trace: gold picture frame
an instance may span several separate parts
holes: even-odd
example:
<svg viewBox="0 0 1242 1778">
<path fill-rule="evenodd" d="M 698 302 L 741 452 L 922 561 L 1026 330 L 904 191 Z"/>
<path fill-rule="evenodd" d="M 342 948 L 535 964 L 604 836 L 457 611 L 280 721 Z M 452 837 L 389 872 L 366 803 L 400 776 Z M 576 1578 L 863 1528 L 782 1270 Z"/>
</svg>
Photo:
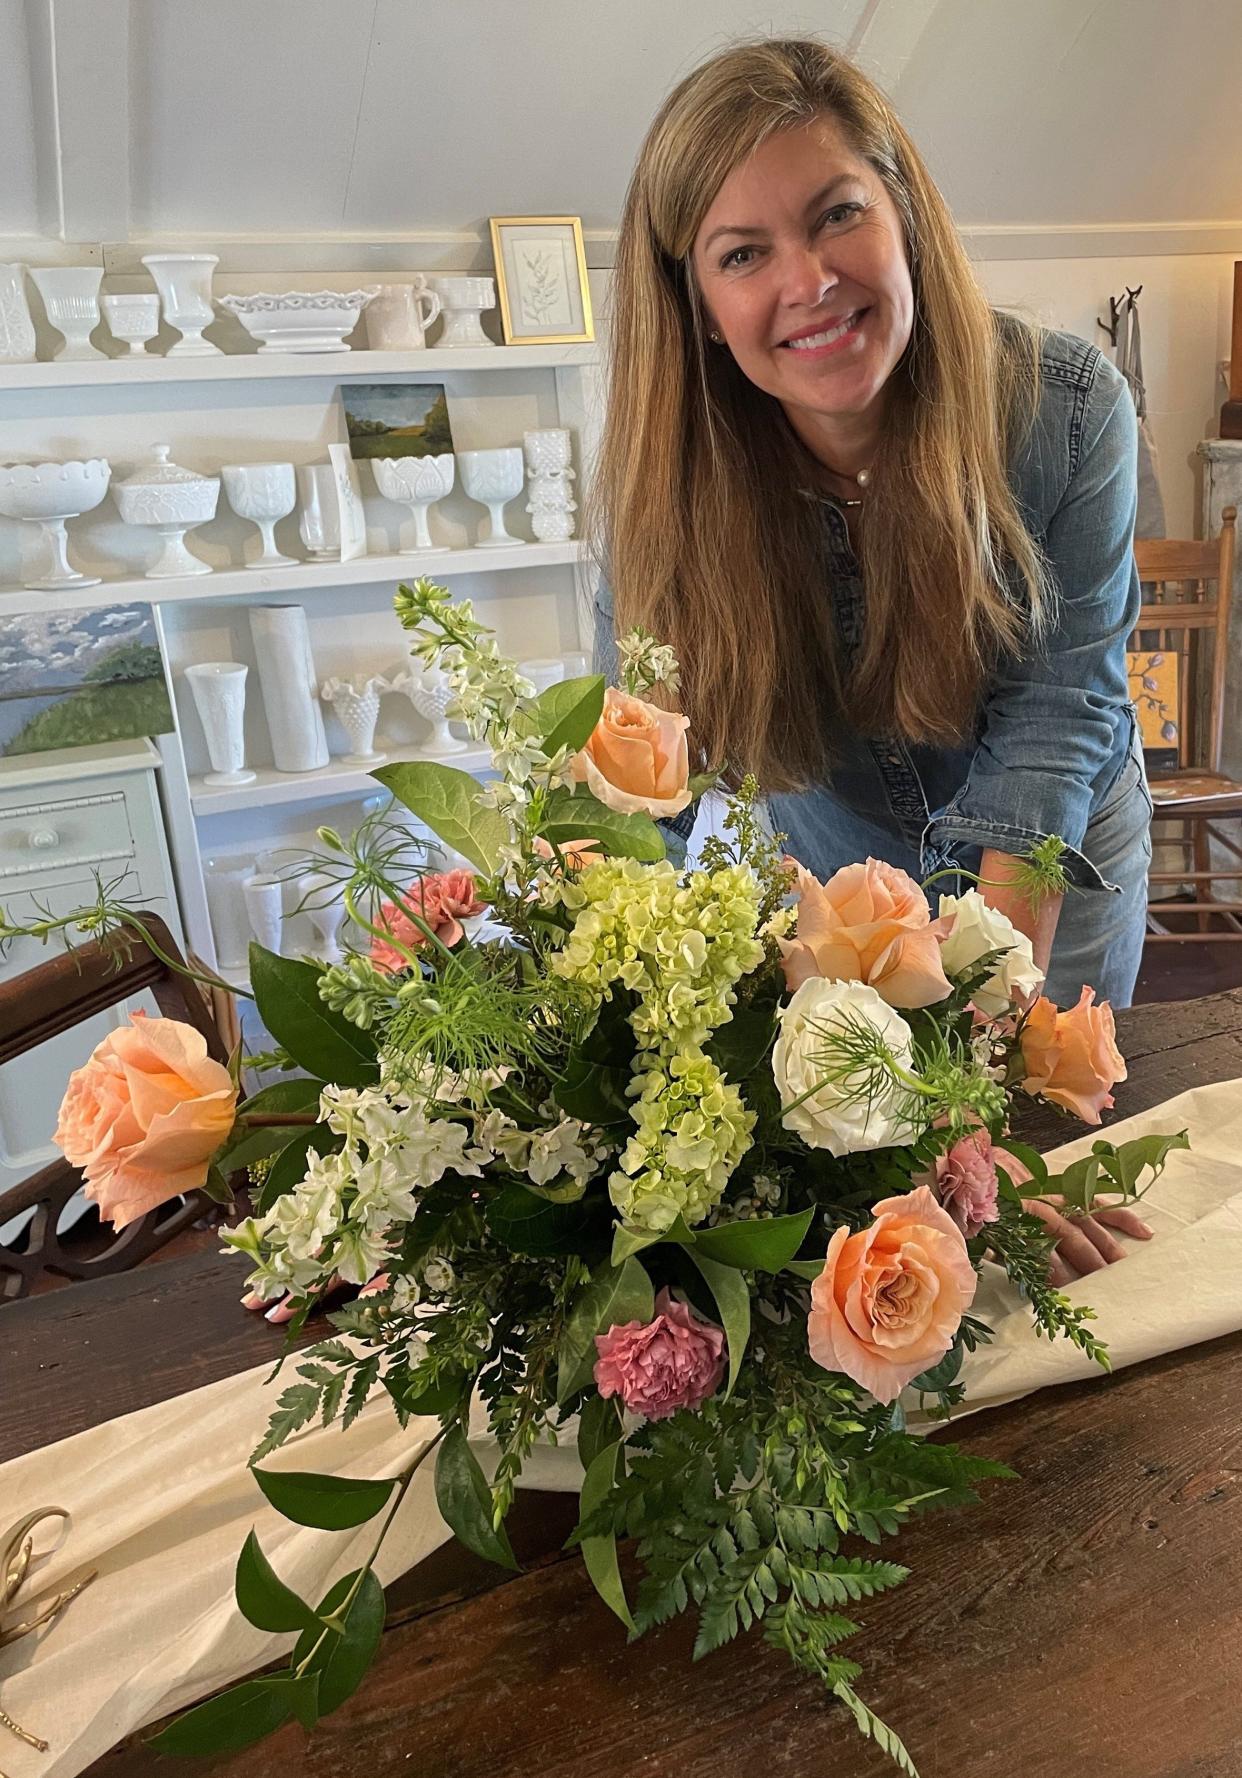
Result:
<svg viewBox="0 0 1242 1778">
<path fill-rule="evenodd" d="M 510 216 L 489 218 L 504 343 L 514 345 L 590 343 L 595 337 L 581 223 L 578 216 Z"/>
</svg>

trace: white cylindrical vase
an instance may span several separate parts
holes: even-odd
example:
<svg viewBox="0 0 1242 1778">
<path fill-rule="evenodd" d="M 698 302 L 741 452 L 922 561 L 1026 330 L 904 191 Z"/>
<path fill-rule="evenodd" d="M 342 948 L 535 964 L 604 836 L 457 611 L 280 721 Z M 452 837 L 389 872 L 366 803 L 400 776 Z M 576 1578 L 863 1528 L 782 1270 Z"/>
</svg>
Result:
<svg viewBox="0 0 1242 1778">
<path fill-rule="evenodd" d="M 247 877 L 243 884 L 243 895 L 251 930 L 255 939 L 269 951 L 277 955 L 282 954 L 283 927 L 283 882 L 278 878 L 255 873 Z"/>
<path fill-rule="evenodd" d="M 247 909 L 243 897 L 243 883 L 254 872 L 249 864 L 225 858 L 204 859 L 204 877 L 217 965 L 223 969 L 245 968 L 251 933 Z"/>
<path fill-rule="evenodd" d="M 248 669 L 245 664 L 233 662 L 209 662 L 190 665 L 185 670 L 203 730 L 212 771 L 203 778 L 206 784 L 216 786 L 236 786 L 254 781 L 256 772 L 245 768 L 244 731 L 245 688 Z"/>
<path fill-rule="evenodd" d="M 264 605 L 249 608 L 249 620 L 276 769 L 295 774 L 324 768 L 330 759 L 317 692 L 317 684 L 304 608 L 294 605 Z"/>
</svg>

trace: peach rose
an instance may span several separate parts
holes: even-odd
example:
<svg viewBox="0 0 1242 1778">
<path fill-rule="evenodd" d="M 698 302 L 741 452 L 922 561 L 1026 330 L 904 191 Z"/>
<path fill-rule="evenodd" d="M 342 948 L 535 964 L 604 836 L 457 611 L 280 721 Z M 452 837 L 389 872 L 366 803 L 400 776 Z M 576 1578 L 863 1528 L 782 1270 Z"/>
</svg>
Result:
<svg viewBox="0 0 1242 1778">
<path fill-rule="evenodd" d="M 1062 1012 L 1044 995 L 1036 1001 L 1022 1027 L 1018 1045 L 1026 1072 L 1022 1085 L 1028 1093 L 1037 1094 L 1077 1114 L 1086 1124 L 1099 1125 L 1102 1110 L 1113 1107 L 1112 1085 L 1127 1078 L 1126 1064 L 1116 1045 L 1113 1012 L 1107 1001 L 1094 1006 L 1094 989 L 1083 986 L 1077 1006 Z"/>
<path fill-rule="evenodd" d="M 906 1384 L 939 1361 L 950 1348 L 963 1314 L 973 1300 L 977 1282 L 961 1230 L 925 1185 L 880 1202 L 873 1206 L 875 1223 L 853 1234 L 843 1224 L 832 1235 L 822 1273 L 812 1282 L 808 1332 L 810 1357 L 826 1370 L 843 1372 L 883 1403 L 893 1402 Z"/>
<path fill-rule="evenodd" d="M 787 986 L 793 991 L 811 977 L 863 981 L 875 989 L 894 1008 L 921 1008 L 944 999 L 951 989 L 941 961 L 940 944 L 953 928 L 951 915 L 932 920 L 923 890 L 906 873 L 870 857 L 865 862 L 844 866 L 822 885 L 803 867 L 795 865 L 798 917 L 796 938 L 779 941 Z"/>
<path fill-rule="evenodd" d="M 205 1038 L 188 1024 L 165 1018 L 149 1019 L 140 1011 L 132 1014 L 132 1023 L 107 1035 L 84 1065 L 70 1075 L 54 1139 L 71 1164 L 83 1170 L 87 1197 L 98 1205 L 101 1217 L 118 1230 L 162 1203 L 203 1186 L 211 1158 L 233 1128 L 238 1089 L 225 1066 L 208 1057 Z"/>
<path fill-rule="evenodd" d="M 691 802 L 687 740 L 688 717 L 665 711 L 615 688 L 607 689 L 600 721 L 574 761 L 574 776 L 608 807 L 620 813 L 643 812 L 660 819 L 678 814 Z"/>
<path fill-rule="evenodd" d="M 539 857 L 551 863 L 555 860 L 558 852 L 567 870 L 572 876 L 578 874 L 592 865 L 604 861 L 605 855 L 594 838 L 579 839 L 558 842 L 555 853 L 551 844 L 541 836 L 535 836 L 534 849 Z"/>
</svg>

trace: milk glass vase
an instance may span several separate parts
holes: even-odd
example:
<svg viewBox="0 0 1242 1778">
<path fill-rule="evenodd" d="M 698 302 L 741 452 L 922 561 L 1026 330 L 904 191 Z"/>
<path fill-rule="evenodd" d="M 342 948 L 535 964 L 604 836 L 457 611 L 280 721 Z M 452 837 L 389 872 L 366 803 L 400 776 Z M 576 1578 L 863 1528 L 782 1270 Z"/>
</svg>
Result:
<svg viewBox="0 0 1242 1778">
<path fill-rule="evenodd" d="M 349 679 L 329 678 L 320 689 L 320 699 L 332 707 L 350 742 L 350 751 L 341 757 L 347 763 L 370 767 L 386 760 L 386 754 L 374 750 L 373 744 L 380 708 L 380 692 L 390 689 L 386 681 L 373 675 Z"/>
<path fill-rule="evenodd" d="M 205 785 L 220 787 L 240 786 L 254 781 L 257 773 L 245 767 L 244 738 L 245 691 L 248 668 L 243 663 L 217 661 L 193 664 L 185 669 L 204 734 L 211 770 L 204 778 Z"/>
<path fill-rule="evenodd" d="M 25 292 L 26 265 L 20 263 L 0 264 L 0 363 L 30 363 L 36 360 L 36 335 Z"/>
</svg>

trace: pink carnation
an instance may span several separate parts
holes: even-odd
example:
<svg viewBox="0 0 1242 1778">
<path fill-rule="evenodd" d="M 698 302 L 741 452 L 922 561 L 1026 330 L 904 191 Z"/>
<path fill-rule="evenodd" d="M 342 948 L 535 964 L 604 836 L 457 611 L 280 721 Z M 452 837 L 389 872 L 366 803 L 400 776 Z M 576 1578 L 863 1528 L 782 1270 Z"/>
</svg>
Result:
<svg viewBox="0 0 1242 1778">
<path fill-rule="evenodd" d="M 626 1409 L 649 1420 L 664 1419 L 683 1409 L 695 1410 L 717 1389 L 724 1372 L 725 1335 L 718 1326 L 702 1320 L 665 1288 L 655 1300 L 656 1317 L 646 1326 L 636 1321 L 612 1326 L 606 1334 L 594 1336 L 598 1355 L 594 1370 L 595 1383 L 602 1398 L 619 1395 Z"/>
<path fill-rule="evenodd" d="M 451 948 L 464 936 L 463 919 L 482 912 L 487 904 L 477 898 L 475 879 L 469 871 L 458 869 L 450 872 L 423 877 L 412 884 L 401 906 L 388 901 L 382 903 L 376 923 L 408 950 L 417 950 L 427 942 L 423 932 L 410 916 L 415 915 L 427 925 L 445 946 Z M 371 958 L 378 968 L 391 973 L 408 968 L 408 960 L 396 947 L 377 938 L 372 941 Z"/>
<path fill-rule="evenodd" d="M 934 1170 L 937 1192 L 942 1204 L 967 1239 L 979 1234 L 985 1225 L 998 1220 L 997 1198 L 998 1194 L 997 1164 L 1001 1164 L 1014 1185 L 1021 1185 L 1032 1177 L 1029 1171 L 1017 1158 L 1001 1147 L 994 1146 L 987 1128 L 981 1127 L 958 1140 L 945 1155 L 937 1157 Z"/>
</svg>

